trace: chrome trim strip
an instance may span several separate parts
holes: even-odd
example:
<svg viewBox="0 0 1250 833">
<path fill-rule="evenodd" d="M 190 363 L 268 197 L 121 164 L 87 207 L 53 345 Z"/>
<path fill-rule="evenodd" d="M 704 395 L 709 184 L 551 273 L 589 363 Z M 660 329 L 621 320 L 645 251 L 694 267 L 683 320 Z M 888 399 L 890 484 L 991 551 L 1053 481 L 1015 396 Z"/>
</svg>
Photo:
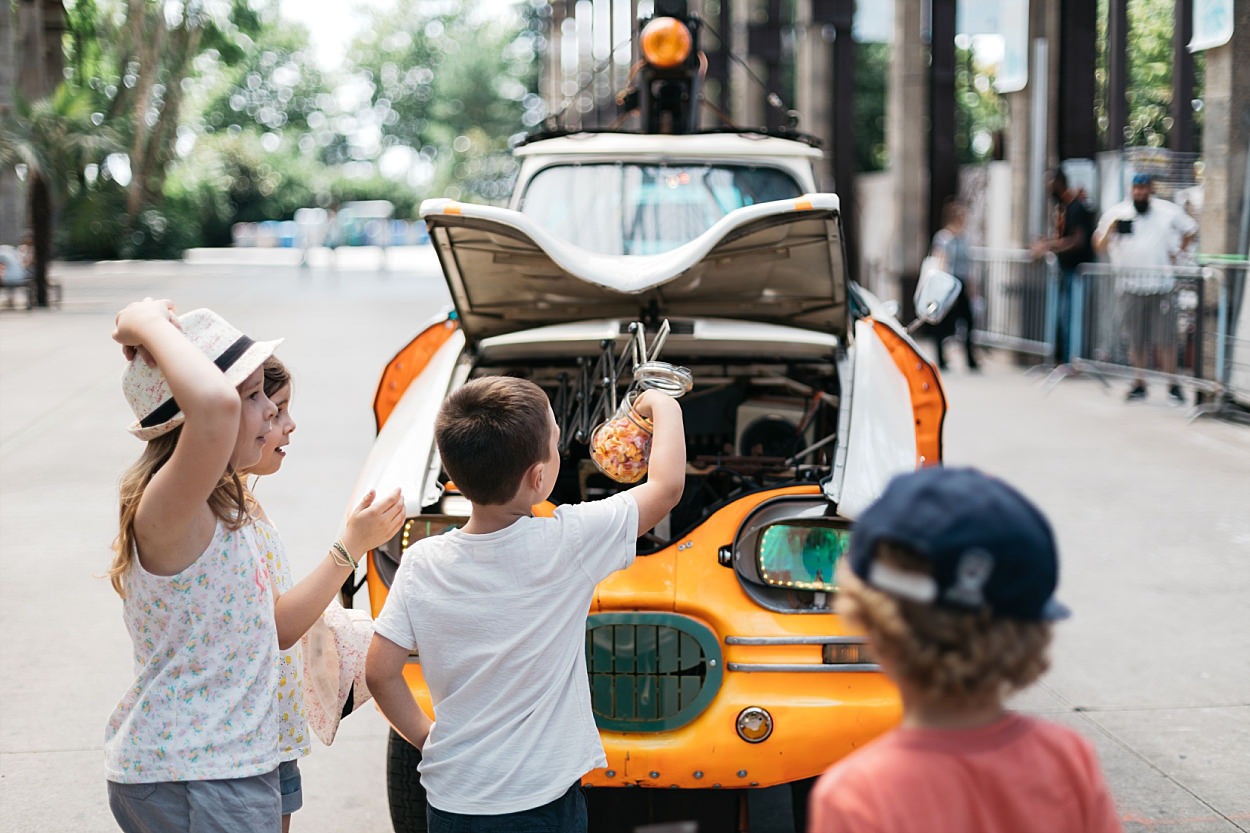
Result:
<svg viewBox="0 0 1250 833">
<path fill-rule="evenodd" d="M 866 645 L 867 641 L 864 637 L 830 636 L 735 636 L 725 636 L 724 641 L 726 645 L 764 646 L 793 645 Z"/>
<path fill-rule="evenodd" d="M 730 662 L 727 671 L 737 672 L 831 673 L 840 672 L 877 672 L 881 670 L 879 665 L 872 663 L 848 664 L 776 664 L 736 663 Z"/>
</svg>

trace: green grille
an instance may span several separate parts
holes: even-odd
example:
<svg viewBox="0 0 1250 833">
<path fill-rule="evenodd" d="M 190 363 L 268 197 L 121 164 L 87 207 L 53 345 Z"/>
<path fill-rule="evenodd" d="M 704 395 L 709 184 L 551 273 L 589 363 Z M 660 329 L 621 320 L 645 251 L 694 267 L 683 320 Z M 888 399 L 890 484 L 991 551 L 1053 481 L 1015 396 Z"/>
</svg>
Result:
<svg viewBox="0 0 1250 833">
<path fill-rule="evenodd" d="M 599 728 L 620 731 L 667 731 L 687 724 L 705 709 L 720 687 L 723 667 L 718 641 L 711 629 L 689 618 L 661 613 L 594 614 L 587 619 L 586 655 L 593 710 Z"/>
</svg>

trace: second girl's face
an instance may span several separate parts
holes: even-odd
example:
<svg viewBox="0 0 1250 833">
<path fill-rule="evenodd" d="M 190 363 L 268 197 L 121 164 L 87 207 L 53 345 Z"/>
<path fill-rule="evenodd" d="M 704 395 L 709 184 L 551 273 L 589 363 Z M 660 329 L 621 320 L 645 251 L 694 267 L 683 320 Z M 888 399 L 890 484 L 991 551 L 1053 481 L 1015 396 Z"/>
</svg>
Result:
<svg viewBox="0 0 1250 833">
<path fill-rule="evenodd" d="M 266 436 L 259 462 L 248 468 L 248 473 L 254 475 L 267 475 L 276 473 L 281 468 L 285 455 L 285 448 L 289 443 L 290 436 L 296 428 L 296 424 L 290 415 L 289 408 L 291 397 L 291 387 L 289 383 L 274 393 L 271 398 L 278 411 Z"/>
<path fill-rule="evenodd" d="M 242 406 L 239 429 L 230 463 L 236 471 L 250 469 L 258 463 L 273 421 L 277 415 L 277 408 L 265 394 L 263 388 L 263 368 L 257 368 L 238 388 Z"/>
</svg>

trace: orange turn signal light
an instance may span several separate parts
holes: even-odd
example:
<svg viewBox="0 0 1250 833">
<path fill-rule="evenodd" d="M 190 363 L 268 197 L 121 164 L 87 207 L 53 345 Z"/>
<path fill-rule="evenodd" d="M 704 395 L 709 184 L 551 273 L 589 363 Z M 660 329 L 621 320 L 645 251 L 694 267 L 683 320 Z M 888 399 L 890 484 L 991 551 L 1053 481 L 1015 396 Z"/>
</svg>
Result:
<svg viewBox="0 0 1250 833">
<path fill-rule="evenodd" d="M 641 48 L 644 59 L 653 66 L 664 69 L 676 67 L 685 62 L 690 55 L 693 44 L 693 39 L 689 29 L 683 22 L 671 17 L 660 17 L 652 20 L 643 28 L 641 35 Z"/>
</svg>

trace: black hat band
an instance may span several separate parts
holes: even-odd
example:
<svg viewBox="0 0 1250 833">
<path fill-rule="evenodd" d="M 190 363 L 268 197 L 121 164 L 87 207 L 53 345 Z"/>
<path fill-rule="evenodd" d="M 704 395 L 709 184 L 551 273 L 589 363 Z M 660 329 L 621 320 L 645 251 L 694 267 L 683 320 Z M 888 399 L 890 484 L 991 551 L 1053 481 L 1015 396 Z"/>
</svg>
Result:
<svg viewBox="0 0 1250 833">
<path fill-rule="evenodd" d="M 171 396 L 141 420 L 139 424 L 141 428 L 150 428 L 168 421 L 178 414 L 181 410 L 175 399 Z M 255 342 L 245 335 L 239 338 L 215 359 L 214 363 L 223 373 L 235 363 Z"/>
</svg>

